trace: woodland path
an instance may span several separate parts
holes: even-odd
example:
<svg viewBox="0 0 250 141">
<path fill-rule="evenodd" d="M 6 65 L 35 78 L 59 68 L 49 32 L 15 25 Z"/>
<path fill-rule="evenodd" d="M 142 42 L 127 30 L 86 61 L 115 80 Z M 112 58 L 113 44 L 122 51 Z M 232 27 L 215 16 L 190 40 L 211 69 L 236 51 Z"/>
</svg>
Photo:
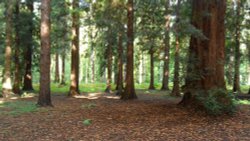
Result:
<svg viewBox="0 0 250 141">
<path fill-rule="evenodd" d="M 222 140 L 226 141 L 233 140 L 250 141 L 250 106 L 241 106 L 239 112 L 232 116 L 213 117 L 205 116 L 201 113 L 194 113 L 176 105 L 180 99 L 170 98 L 161 94 L 138 94 L 139 99 L 130 101 L 120 101 L 117 96 L 98 93 L 90 93 L 74 98 L 69 98 L 57 95 L 52 97 L 54 108 L 45 109 L 41 109 L 37 112 L 23 114 L 18 116 L 4 115 L 0 115 L 0 141 L 76 141 L 80 140 L 85 141 L 154 141 L 181 140 L 185 140 L 189 141 L 198 140 Z M 86 119 L 91 119 L 92 123 L 88 127 L 82 123 Z M 20 99 L 23 101 L 36 101 L 37 98 L 31 98 L 29 99 Z"/>
</svg>

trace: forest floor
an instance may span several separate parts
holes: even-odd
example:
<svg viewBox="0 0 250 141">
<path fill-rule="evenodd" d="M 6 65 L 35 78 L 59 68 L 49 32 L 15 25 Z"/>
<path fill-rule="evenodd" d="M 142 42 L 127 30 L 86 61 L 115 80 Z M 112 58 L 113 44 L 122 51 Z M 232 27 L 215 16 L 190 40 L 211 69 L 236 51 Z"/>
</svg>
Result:
<svg viewBox="0 0 250 141">
<path fill-rule="evenodd" d="M 172 98 L 160 92 L 141 91 L 137 91 L 138 95 L 138 100 L 126 101 L 122 101 L 116 96 L 112 94 L 94 93 L 86 93 L 76 98 L 69 98 L 63 95 L 58 94 L 52 96 L 54 108 L 35 108 L 37 97 L 25 98 L 21 98 L 9 100 L 0 99 L 0 141 L 76 141 L 80 140 L 85 141 L 150 141 L 185 140 L 189 141 L 200 140 L 220 140 L 227 141 L 231 140 L 250 141 L 250 105 L 240 105 L 237 113 L 232 116 L 213 117 L 200 113 L 193 112 L 177 105 L 181 98 Z"/>
</svg>

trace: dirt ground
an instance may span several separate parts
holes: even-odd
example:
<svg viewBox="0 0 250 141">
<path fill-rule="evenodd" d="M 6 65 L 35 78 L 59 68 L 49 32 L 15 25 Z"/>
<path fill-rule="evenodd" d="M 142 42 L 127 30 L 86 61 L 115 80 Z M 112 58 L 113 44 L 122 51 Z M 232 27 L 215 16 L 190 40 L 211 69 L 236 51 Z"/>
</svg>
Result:
<svg viewBox="0 0 250 141">
<path fill-rule="evenodd" d="M 250 106 L 241 106 L 237 114 L 233 116 L 212 117 L 206 116 L 200 113 L 191 112 L 183 108 L 176 105 L 180 99 L 167 98 L 160 94 L 138 94 L 139 99 L 130 101 L 121 101 L 117 96 L 98 93 L 92 93 L 90 94 L 84 94 L 76 98 L 68 98 L 64 96 L 53 96 L 52 99 L 54 107 L 46 110 L 40 110 L 36 112 L 24 114 L 18 116 L 0 115 L 0 140 L 3 141 L 86 141 L 171 141 L 169 140 L 191 141 L 198 140 L 202 141 L 209 140 L 228 141 L 232 140 L 243 141 L 250 141 Z M 88 126 L 82 122 L 88 119 L 92 121 Z M 28 99 L 21 99 L 27 101 L 36 101 L 37 97 Z"/>
</svg>

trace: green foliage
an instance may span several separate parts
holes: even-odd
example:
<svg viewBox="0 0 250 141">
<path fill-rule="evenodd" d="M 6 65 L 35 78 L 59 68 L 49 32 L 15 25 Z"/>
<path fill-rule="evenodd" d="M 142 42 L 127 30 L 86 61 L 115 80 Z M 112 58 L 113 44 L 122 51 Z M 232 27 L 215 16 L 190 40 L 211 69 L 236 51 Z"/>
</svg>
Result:
<svg viewBox="0 0 250 141">
<path fill-rule="evenodd" d="M 238 105 L 250 105 L 250 100 L 237 100 L 234 102 Z"/>
<path fill-rule="evenodd" d="M 4 114 L 9 115 L 16 116 L 27 113 L 36 112 L 38 110 L 36 104 L 34 102 L 22 101 L 13 101 L 11 102 L 6 102 L 0 103 L 0 114 Z"/>
<path fill-rule="evenodd" d="M 236 104 L 233 99 L 234 99 L 233 95 L 222 89 L 214 89 L 207 92 L 202 91 L 197 93 L 197 94 L 195 97 L 199 104 L 205 109 L 208 114 L 213 115 L 220 115 L 225 113 L 230 114 L 234 113 L 236 109 Z"/>
<path fill-rule="evenodd" d="M 83 121 L 83 125 L 86 126 L 90 126 L 92 124 L 92 120 L 90 119 L 84 119 Z"/>
</svg>

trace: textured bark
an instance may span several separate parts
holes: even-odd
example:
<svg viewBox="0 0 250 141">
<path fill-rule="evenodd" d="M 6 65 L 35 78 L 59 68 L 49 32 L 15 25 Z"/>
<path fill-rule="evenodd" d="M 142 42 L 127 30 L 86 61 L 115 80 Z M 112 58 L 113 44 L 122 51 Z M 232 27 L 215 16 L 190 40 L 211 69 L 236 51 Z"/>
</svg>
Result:
<svg viewBox="0 0 250 141">
<path fill-rule="evenodd" d="M 111 93 L 111 82 L 112 78 L 111 80 L 112 76 L 112 47 L 110 43 L 107 48 L 107 60 L 108 64 L 107 65 L 107 79 L 106 86 L 107 84 L 105 91 L 107 93 Z"/>
<path fill-rule="evenodd" d="M 154 84 L 154 54 L 153 47 L 151 47 L 150 52 L 150 84 L 149 88 L 150 90 L 154 90 L 155 89 Z"/>
<path fill-rule="evenodd" d="M 59 83 L 60 81 L 59 68 L 59 57 L 58 53 L 56 53 L 55 58 L 55 77 L 54 81 L 55 83 Z"/>
<path fill-rule="evenodd" d="M 236 28 L 235 33 L 235 59 L 234 74 L 233 91 L 234 92 L 235 92 L 239 93 L 240 91 L 240 77 L 239 79 L 240 71 L 240 56 L 241 58 L 240 51 L 240 29 L 241 31 L 240 23 L 241 25 L 240 20 L 240 15 L 241 5 L 240 7 L 241 2 L 240 1 L 242 0 L 237 0 L 236 17 L 235 15 L 236 20 L 235 18 L 236 23 L 235 24 Z"/>
<path fill-rule="evenodd" d="M 15 6 L 16 4 L 15 13 L 15 19 L 17 24 L 15 26 L 15 53 L 14 58 L 15 66 L 14 79 L 13 92 L 16 94 L 21 95 L 20 84 L 20 63 L 19 59 L 20 49 L 20 36 L 19 32 L 20 28 L 18 22 L 19 24 L 19 1 L 17 0 Z"/>
<path fill-rule="evenodd" d="M 169 58 L 170 46 L 170 37 L 169 33 L 170 27 L 170 22 L 171 18 L 169 6 L 170 4 L 170 0 L 167 0 L 165 6 L 165 19 L 166 23 L 165 26 L 166 30 L 165 28 L 164 44 L 165 48 L 164 46 L 164 63 L 162 85 L 161 90 L 169 90 L 169 60 L 170 56 Z"/>
<path fill-rule="evenodd" d="M 122 42 L 123 44 L 122 35 L 120 32 L 118 39 L 118 65 L 117 63 L 118 67 L 118 71 L 117 82 L 116 80 L 117 84 L 117 89 L 116 87 L 117 91 L 117 95 L 121 95 L 124 87 L 123 86 L 123 47 Z"/>
<path fill-rule="evenodd" d="M 174 63 L 174 82 L 173 89 L 171 93 L 172 96 L 180 96 L 180 92 L 179 79 L 179 75 L 180 65 L 179 58 L 180 42 L 180 36 L 178 35 L 180 31 L 179 28 L 180 14 L 179 9 L 180 11 L 180 6 L 181 0 L 179 0 L 177 1 L 176 14 L 176 18 L 175 33 L 176 31 L 175 38 L 175 46 Z"/>
<path fill-rule="evenodd" d="M 3 98 L 4 97 L 9 97 L 12 92 L 11 71 L 11 62 L 12 48 L 11 50 L 12 44 L 12 18 L 13 10 L 12 12 L 13 4 L 13 0 L 8 0 L 10 1 L 7 1 L 6 21 L 6 39 L 5 56 L 4 74 L 3 78 L 2 93 Z"/>
<path fill-rule="evenodd" d="M 52 106 L 51 100 L 50 87 L 50 66 L 49 68 L 51 62 L 50 61 L 50 0 L 42 0 L 41 3 L 41 48 L 40 67 L 40 87 L 38 101 L 37 105 L 42 106 Z"/>
<path fill-rule="evenodd" d="M 33 21 L 31 18 L 29 21 L 29 33 L 27 39 L 29 41 L 26 48 L 24 55 L 25 69 L 23 80 L 23 88 L 21 88 L 25 91 L 29 91 L 33 90 L 32 79 L 32 52 L 33 40 L 32 36 L 33 32 Z M 29 14 L 33 14 L 33 0 L 29 0 L 27 3 L 28 11 L 29 9 Z"/>
<path fill-rule="evenodd" d="M 73 12 L 72 17 L 72 35 L 73 39 L 72 41 L 71 58 L 71 81 L 70 90 L 68 96 L 72 97 L 78 95 L 80 93 L 79 90 L 79 13 L 77 12 Z M 73 9 L 75 10 L 79 8 L 79 0 L 73 0 Z"/>
<path fill-rule="evenodd" d="M 181 103 L 185 105 L 192 103 L 195 103 L 195 95 L 197 92 L 204 91 L 206 92 L 213 89 L 225 89 L 224 72 L 224 60 L 225 38 L 225 27 L 224 23 L 225 19 L 226 0 L 211 0 L 209 1 L 193 0 L 192 7 L 193 7 L 192 16 L 192 23 L 197 29 L 201 30 L 208 39 L 198 38 L 192 35 L 189 50 L 189 58 L 186 81 L 185 88 L 185 93 L 183 99 Z M 210 14 L 203 14 L 208 13 Z"/>
<path fill-rule="evenodd" d="M 127 60 L 126 77 L 126 82 L 125 91 L 122 93 L 121 98 L 121 99 L 125 100 L 132 99 L 136 99 L 137 97 L 135 92 L 134 81 L 134 54 L 134 44 L 133 46 L 134 38 L 133 28 L 134 18 L 134 7 L 133 0 L 128 0 L 127 7 L 127 16 L 128 20 L 127 25 L 127 39 L 128 37 L 127 46 Z"/>
</svg>

